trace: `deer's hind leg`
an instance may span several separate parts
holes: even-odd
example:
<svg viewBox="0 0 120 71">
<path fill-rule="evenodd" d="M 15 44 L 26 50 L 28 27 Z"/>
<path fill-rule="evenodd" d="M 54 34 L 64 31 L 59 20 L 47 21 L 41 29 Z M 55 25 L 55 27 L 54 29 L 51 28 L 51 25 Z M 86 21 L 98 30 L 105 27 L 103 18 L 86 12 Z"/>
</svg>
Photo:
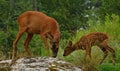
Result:
<svg viewBox="0 0 120 71">
<path fill-rule="evenodd" d="M 27 36 L 26 41 L 25 39 L 24 45 L 25 49 L 29 56 L 31 56 L 30 49 L 29 51 L 28 45 L 31 40 L 33 36 L 33 34 L 28 33 Z"/>
<path fill-rule="evenodd" d="M 105 40 L 102 44 L 105 48 L 106 49 L 111 52 L 112 56 L 112 62 L 114 66 L 115 64 L 115 50 L 108 45 L 106 41 Z"/>
<path fill-rule="evenodd" d="M 108 51 L 107 50 L 101 43 L 100 45 L 96 45 L 103 51 L 104 54 L 103 57 L 100 62 L 100 64 L 103 63 L 103 62 L 108 55 Z"/>
<path fill-rule="evenodd" d="M 12 58 L 13 60 L 16 55 L 17 49 L 16 45 L 19 40 L 23 34 L 26 30 L 28 28 L 24 27 L 26 28 L 22 27 L 23 28 L 19 27 L 19 30 L 17 35 L 14 41 L 13 42 L 13 49 L 12 54 Z"/>
</svg>

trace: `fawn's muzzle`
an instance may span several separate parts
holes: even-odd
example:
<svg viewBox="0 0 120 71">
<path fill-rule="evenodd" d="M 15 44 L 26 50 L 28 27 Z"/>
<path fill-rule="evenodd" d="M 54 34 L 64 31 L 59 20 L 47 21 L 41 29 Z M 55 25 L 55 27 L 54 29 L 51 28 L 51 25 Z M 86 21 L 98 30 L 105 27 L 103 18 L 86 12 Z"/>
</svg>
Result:
<svg viewBox="0 0 120 71">
<path fill-rule="evenodd" d="M 66 56 L 64 53 L 63 56 Z"/>
</svg>

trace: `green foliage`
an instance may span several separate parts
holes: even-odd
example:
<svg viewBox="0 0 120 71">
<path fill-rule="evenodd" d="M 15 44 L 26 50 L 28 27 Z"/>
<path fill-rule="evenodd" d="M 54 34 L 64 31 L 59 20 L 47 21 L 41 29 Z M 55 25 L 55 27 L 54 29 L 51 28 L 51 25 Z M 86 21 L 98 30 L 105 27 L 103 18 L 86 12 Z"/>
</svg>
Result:
<svg viewBox="0 0 120 71">
<path fill-rule="evenodd" d="M 120 15 L 119 11 L 120 7 L 119 3 L 120 5 L 120 1 L 118 0 L 101 0 L 102 4 L 101 9 L 103 14 L 103 10 L 105 13 L 109 13 L 111 15 L 113 13 L 118 14 L 116 15 Z"/>
<path fill-rule="evenodd" d="M 71 0 L 50 0 L 52 1 L 41 0 L 41 10 L 45 12 L 52 17 L 56 18 L 60 25 L 60 28 L 63 32 L 63 30 L 67 30 L 71 32 L 77 31 L 75 30 L 78 29 L 81 27 L 85 27 L 87 25 L 86 21 L 87 21 L 85 17 L 83 16 L 87 13 L 85 12 L 86 10 L 87 5 L 88 7 L 87 3 L 86 5 L 84 0 L 75 0 L 77 1 Z"/>
<path fill-rule="evenodd" d="M 100 67 L 100 71 L 119 71 L 120 65 L 118 62 L 115 66 L 114 66 L 109 63 L 105 63 L 107 64 L 103 64 L 98 67 Z"/>
</svg>

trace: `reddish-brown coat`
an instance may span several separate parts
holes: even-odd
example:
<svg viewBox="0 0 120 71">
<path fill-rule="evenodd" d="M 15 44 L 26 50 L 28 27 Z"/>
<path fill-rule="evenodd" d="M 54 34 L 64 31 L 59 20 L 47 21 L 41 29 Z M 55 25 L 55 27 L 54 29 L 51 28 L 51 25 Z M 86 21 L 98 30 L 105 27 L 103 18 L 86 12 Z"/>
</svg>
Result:
<svg viewBox="0 0 120 71">
<path fill-rule="evenodd" d="M 16 45 L 18 41 L 24 32 L 28 33 L 27 34 L 27 38 L 24 44 L 26 51 L 29 55 L 31 55 L 30 52 L 29 47 L 28 49 L 28 45 L 30 41 L 33 36 L 33 34 L 37 34 L 41 35 L 41 37 L 44 43 L 46 49 L 48 53 L 48 55 L 50 54 L 49 51 L 49 47 L 47 42 L 47 38 L 51 39 L 50 40 L 50 43 L 52 47 L 53 57 L 56 57 L 57 55 L 59 44 L 60 36 L 60 32 L 59 25 L 55 19 L 48 16 L 41 12 L 33 11 L 29 11 L 22 13 L 18 18 L 18 20 L 19 30 L 15 40 L 14 39 L 13 46 L 13 57 L 11 58 L 14 58 L 15 51 L 16 47 Z"/>
</svg>

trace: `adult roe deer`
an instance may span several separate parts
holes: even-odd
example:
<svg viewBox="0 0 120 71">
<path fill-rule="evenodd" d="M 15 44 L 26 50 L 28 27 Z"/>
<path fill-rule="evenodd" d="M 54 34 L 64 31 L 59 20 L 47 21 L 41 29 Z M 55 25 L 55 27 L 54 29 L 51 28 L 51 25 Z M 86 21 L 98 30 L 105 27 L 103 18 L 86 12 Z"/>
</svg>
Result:
<svg viewBox="0 0 120 71">
<path fill-rule="evenodd" d="M 81 49 L 84 50 L 86 50 L 85 59 L 87 56 L 91 58 L 91 47 L 95 45 L 99 47 L 104 53 L 103 59 L 99 62 L 102 63 L 105 58 L 107 57 L 108 53 L 109 50 L 112 54 L 112 62 L 114 66 L 115 64 L 115 50 L 108 45 L 107 42 L 108 37 L 105 33 L 97 32 L 93 32 L 95 33 L 91 33 L 87 35 L 81 37 L 79 41 L 74 44 L 72 44 L 72 41 L 69 42 L 64 51 L 63 57 L 64 56 L 66 56 L 73 52 L 73 51 Z"/>
<path fill-rule="evenodd" d="M 55 19 L 48 16 L 41 12 L 33 11 L 29 11 L 22 13 L 18 18 L 17 22 L 18 20 L 19 29 L 18 33 L 15 40 L 14 39 L 13 45 L 13 49 L 12 58 L 14 58 L 16 50 L 16 45 L 18 41 L 25 31 L 27 33 L 27 37 L 24 43 L 24 45 L 25 49 L 29 56 L 30 55 L 31 57 L 30 49 L 29 51 L 28 45 L 31 40 L 33 36 L 33 34 L 37 34 L 41 35 L 41 37 L 43 41 L 45 48 L 46 49 L 49 56 L 50 56 L 49 47 L 47 42 L 47 38 L 51 39 L 50 40 L 50 43 L 53 55 L 51 56 L 56 57 L 57 55 L 58 50 L 59 46 L 60 36 L 60 31 L 59 26 L 56 20 Z"/>
</svg>

